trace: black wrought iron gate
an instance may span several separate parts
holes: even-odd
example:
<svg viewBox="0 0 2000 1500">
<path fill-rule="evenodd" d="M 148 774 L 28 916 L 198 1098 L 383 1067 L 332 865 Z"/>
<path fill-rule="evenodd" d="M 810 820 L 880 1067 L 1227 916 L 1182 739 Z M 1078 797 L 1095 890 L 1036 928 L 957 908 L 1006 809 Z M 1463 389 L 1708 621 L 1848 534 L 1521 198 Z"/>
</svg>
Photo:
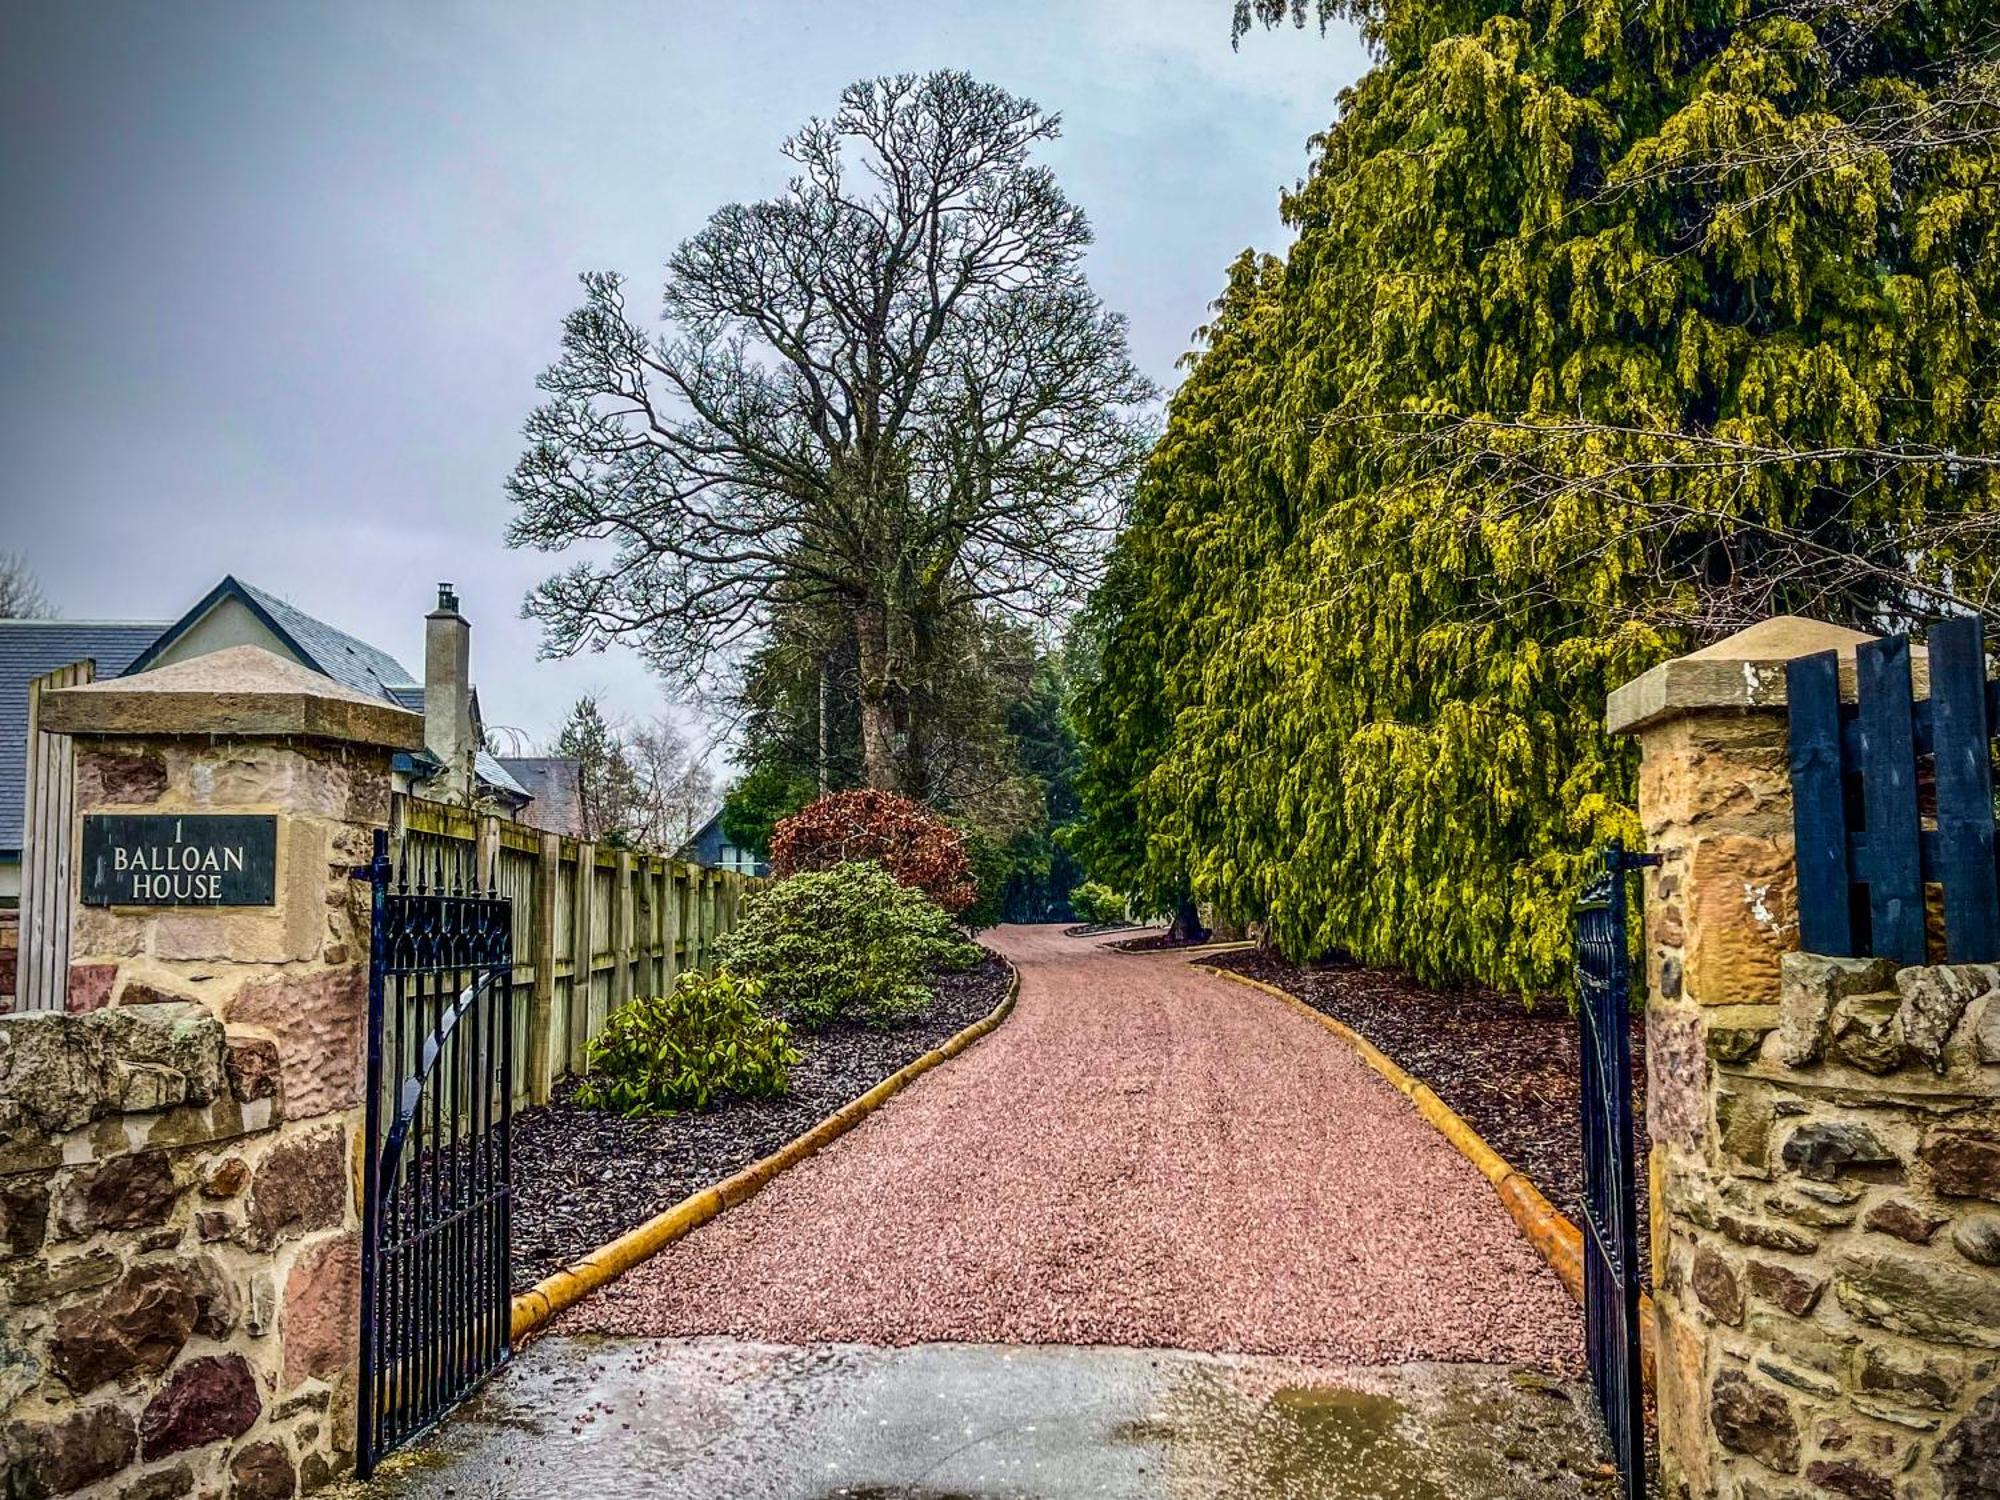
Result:
<svg viewBox="0 0 2000 1500">
<path fill-rule="evenodd" d="M 1604 849 L 1604 871 L 1586 890 L 1576 905 L 1576 968 L 1579 1014 L 1585 1224 L 1583 1250 L 1587 1364 L 1627 1499 L 1637 1500 L 1646 1493 L 1646 1457 L 1641 1358 L 1639 1257 L 1632 1099 L 1627 874 L 1657 862 L 1657 856 L 1632 855 L 1615 840 Z"/>
<path fill-rule="evenodd" d="M 368 876 L 373 896 L 364 1175 L 357 1469 L 366 1478 L 381 1457 L 447 1413 L 509 1356 L 512 1023 L 512 927 L 509 901 L 479 886 L 471 850 L 432 844 L 407 850 L 402 869 L 392 869 L 386 835 L 378 833 Z"/>
</svg>

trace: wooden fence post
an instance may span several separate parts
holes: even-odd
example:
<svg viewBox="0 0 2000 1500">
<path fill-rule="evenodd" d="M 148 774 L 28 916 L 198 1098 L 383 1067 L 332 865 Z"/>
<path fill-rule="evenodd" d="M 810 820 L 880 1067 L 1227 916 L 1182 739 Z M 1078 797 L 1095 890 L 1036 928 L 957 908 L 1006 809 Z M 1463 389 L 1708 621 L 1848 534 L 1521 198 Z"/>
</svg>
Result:
<svg viewBox="0 0 2000 1500">
<path fill-rule="evenodd" d="M 681 937 L 684 907 L 682 896 L 682 866 L 671 859 L 663 863 L 662 878 L 662 917 L 661 938 L 663 971 L 662 980 L 663 990 L 671 990 L 676 986 L 681 967 Z"/>
<path fill-rule="evenodd" d="M 610 937 L 614 958 L 611 1003 L 613 1009 L 623 1006 L 634 997 L 634 970 L 638 957 L 634 928 L 634 860 L 630 851 L 620 851 L 616 857 Z"/>
<path fill-rule="evenodd" d="M 578 845 L 572 926 L 572 967 L 570 1005 L 569 1068 L 572 1073 L 583 1073 L 585 1066 L 585 1042 L 594 1032 L 593 1018 L 594 1004 L 592 909 L 595 881 L 596 845 L 587 842 Z"/>
<path fill-rule="evenodd" d="M 535 970 L 528 1044 L 528 1080 L 532 1104 L 546 1104 L 551 1097 L 555 1073 L 553 1041 L 557 908 L 560 878 L 561 837 L 554 833 L 545 833 L 541 840 L 534 893 L 532 962 Z"/>
</svg>

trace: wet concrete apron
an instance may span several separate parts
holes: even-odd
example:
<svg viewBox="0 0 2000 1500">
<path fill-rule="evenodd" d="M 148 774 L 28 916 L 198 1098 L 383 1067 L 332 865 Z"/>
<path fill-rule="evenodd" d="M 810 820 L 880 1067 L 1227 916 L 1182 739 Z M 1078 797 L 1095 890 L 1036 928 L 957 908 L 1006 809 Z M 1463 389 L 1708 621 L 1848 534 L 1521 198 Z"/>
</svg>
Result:
<svg viewBox="0 0 2000 1500">
<path fill-rule="evenodd" d="M 1336 1039 L 1290 1008 L 1162 955 L 1118 955 L 1044 927 L 990 934 L 1023 975 L 1018 1010 L 994 1035 L 929 1075 L 817 1157 L 579 1306 L 436 1435 L 378 1476 L 368 1495 L 767 1496 L 798 1500 L 1064 1500 L 1071 1496 L 1458 1500 L 1597 1493 L 1608 1484 L 1582 1392 L 1545 1372 L 1573 1369 L 1580 1340 L 1577 1311 L 1474 1170 Z"/>
<path fill-rule="evenodd" d="M 1318 1369 L 1279 1359 L 1133 1350 L 938 1344 L 889 1349 L 849 1345 L 775 1346 L 720 1340 L 601 1339 L 587 1336 L 542 1340 L 420 1450 L 395 1457 L 362 1493 L 372 1497 L 587 1497 L 643 1494 L 661 1500 L 1153 1500 L 1503 1500 L 1604 1494 L 1608 1487 L 1580 1391 L 1527 1373 L 1486 1365 L 1408 1365 L 1388 1370 Z"/>
</svg>

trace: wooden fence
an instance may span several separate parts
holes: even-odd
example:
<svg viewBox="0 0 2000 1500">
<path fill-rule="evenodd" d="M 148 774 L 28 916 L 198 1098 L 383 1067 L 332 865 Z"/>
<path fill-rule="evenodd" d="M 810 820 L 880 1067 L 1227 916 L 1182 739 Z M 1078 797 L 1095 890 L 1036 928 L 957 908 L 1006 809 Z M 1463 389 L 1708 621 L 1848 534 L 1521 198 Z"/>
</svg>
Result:
<svg viewBox="0 0 2000 1500">
<path fill-rule="evenodd" d="M 70 831 L 75 817 L 75 760 L 73 743 L 68 735 L 39 732 L 42 693 L 94 681 L 94 662 L 86 660 L 50 671 L 28 683 L 24 818 L 15 1010 L 60 1011 L 66 1004 L 70 942 L 70 906 L 73 877 Z"/>
<path fill-rule="evenodd" d="M 633 997 L 665 992 L 683 970 L 712 968 L 715 940 L 735 925 L 742 896 L 763 882 L 643 852 L 600 848 L 513 822 L 407 796 L 397 796 L 392 813 L 392 859 L 397 864 L 434 858 L 475 861 L 481 879 L 512 900 L 515 1003 L 515 1105 L 546 1102 L 556 1081 L 584 1070 L 586 1042 L 600 1030 L 611 1010 Z"/>
<path fill-rule="evenodd" d="M 1919 696 L 1909 639 L 1902 635 L 1862 644 L 1856 654 L 1854 703 L 1842 702 L 1838 657 L 1830 651 L 1789 663 L 1788 694 L 1801 944 L 1807 951 L 1844 956 L 1882 956 L 1915 966 L 1931 961 L 1990 962 L 2000 958 L 2000 865 L 1996 865 L 1995 728 L 2000 725 L 2000 684 L 1987 679 L 1982 626 L 1977 618 L 1959 618 L 1932 626 L 1927 639 L 1928 696 Z"/>
</svg>

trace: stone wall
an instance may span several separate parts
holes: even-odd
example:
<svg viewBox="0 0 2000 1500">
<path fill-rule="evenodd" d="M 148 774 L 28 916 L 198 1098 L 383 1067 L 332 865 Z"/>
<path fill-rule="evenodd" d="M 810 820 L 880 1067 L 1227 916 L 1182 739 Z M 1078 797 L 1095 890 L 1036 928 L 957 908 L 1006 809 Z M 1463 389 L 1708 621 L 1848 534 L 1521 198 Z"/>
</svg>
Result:
<svg viewBox="0 0 2000 1500">
<path fill-rule="evenodd" d="M 16 1001 L 19 960 L 20 917 L 18 907 L 0 907 L 0 1013 L 13 1009 Z"/>
<path fill-rule="evenodd" d="M 1708 1082 L 1699 1105 L 1664 1138 L 1676 1157 L 1665 1194 L 1668 1228 L 1656 1305 L 1660 1317 L 1663 1439 L 1673 1495 L 1763 1497 L 1833 1494 L 1872 1500 L 2000 1495 L 2000 968 L 1896 968 L 1888 962 L 1786 954 L 1777 1004 L 1738 1008 L 1704 1032 Z"/>
<path fill-rule="evenodd" d="M 66 1014 L 0 1016 L 0 1275 L 8 1310 L 0 1361 L 0 1425 L 6 1460 L 0 1494 L 86 1493 L 160 1500 L 183 1495 L 275 1500 L 352 1471 L 359 1299 L 359 1165 L 362 1148 L 369 887 L 351 877 L 389 813 L 391 751 L 417 743 L 421 722 L 248 647 L 140 676 L 66 690 L 45 698 L 45 717 L 76 739 L 79 813 L 271 813 L 278 822 L 274 902 L 240 909 L 74 907 Z"/>
<path fill-rule="evenodd" d="M 1645 887 L 1646 1008 L 1657 1394 L 1664 1493 L 1679 1500 L 1776 1500 L 1833 1494 L 1859 1500 L 1963 1500 L 2000 1495 L 2000 1010 L 1992 969 L 1912 969 L 1799 955 L 1784 669 L 1788 659 L 1829 648 L 1840 653 L 1848 692 L 1857 632 L 1781 618 L 1659 667 L 1611 695 L 1608 724 L 1640 740 L 1639 814 L 1646 848 L 1661 857 Z"/>
<path fill-rule="evenodd" d="M 283 1120 L 278 1049 L 271 1038 L 230 1031 L 201 1004 L 168 1002 L 9 1018 L 0 1029 L 0 1290 L 7 1304 L 0 1358 L 0 1491 L 14 1497 L 82 1492 L 161 1498 L 199 1493 L 272 1500 L 333 1476 L 348 1416 L 339 1382 L 351 1336 L 342 1285 L 354 1275 L 346 1170 L 352 1144 L 340 1120 L 292 1125 Z"/>
</svg>

